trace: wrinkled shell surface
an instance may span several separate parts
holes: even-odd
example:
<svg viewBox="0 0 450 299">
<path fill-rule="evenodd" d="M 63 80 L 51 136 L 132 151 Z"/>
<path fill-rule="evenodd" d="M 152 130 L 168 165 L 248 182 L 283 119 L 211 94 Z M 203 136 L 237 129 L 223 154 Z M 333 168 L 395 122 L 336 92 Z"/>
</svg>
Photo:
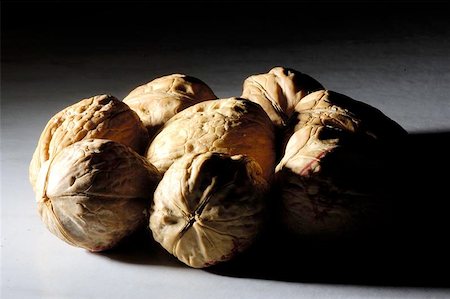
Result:
<svg viewBox="0 0 450 299">
<path fill-rule="evenodd" d="M 229 98 L 199 103 L 184 110 L 170 119 L 151 143 L 146 156 L 152 164 L 156 166 L 161 173 L 165 172 L 173 162 L 186 154 L 197 154 L 209 152 L 216 152 L 234 155 L 243 154 L 253 158 L 263 169 L 264 179 L 269 180 L 273 176 L 275 160 L 274 128 L 269 118 L 260 106 L 248 100 L 236 98 Z"/>
<path fill-rule="evenodd" d="M 248 247 L 258 233 L 262 220 L 262 212 L 265 206 L 264 195 L 268 188 L 266 181 L 261 177 L 262 171 L 258 164 L 251 159 L 242 155 L 234 156 L 212 153 L 197 155 L 187 155 L 175 162 L 166 173 L 155 191 L 154 202 L 150 219 L 150 227 L 156 240 L 167 250 L 187 265 L 197 268 L 206 267 L 231 258 Z"/>
<path fill-rule="evenodd" d="M 162 125 L 174 115 L 188 107 L 200 102 L 217 98 L 209 86 L 197 78 L 180 74 L 173 74 L 159 78 L 136 88 L 122 100 L 129 105 L 139 116 L 147 129 L 151 138 L 159 130 Z"/>
<path fill-rule="evenodd" d="M 323 89 L 323 86 L 317 81 L 311 77 L 295 70 L 281 67 L 275 67 L 265 74 L 254 75 L 249 77 L 244 81 L 242 97 L 248 99 L 261 105 L 275 125 L 280 127 L 286 125 L 287 120 L 291 117 L 295 107 L 303 97 L 312 92 Z"/>
<path fill-rule="evenodd" d="M 142 157 L 128 147 L 112 141 L 99 139 L 87 139 L 73 144 L 59 151 L 52 159 L 45 162 L 38 176 L 36 187 L 36 197 L 41 218 L 50 231 L 64 241 L 74 246 L 80 247 L 93 251 L 101 251 L 111 248 L 126 236 L 145 223 L 147 219 L 147 211 L 150 205 L 155 188 L 160 179 L 158 171 Z"/>
<path fill-rule="evenodd" d="M 295 109 L 295 119 L 291 120 L 292 129 L 286 139 L 288 140 L 283 157 L 277 166 L 276 173 L 283 205 L 283 220 L 293 232 L 303 235 L 316 235 L 333 236 L 355 231 L 374 221 L 377 213 L 383 209 L 383 185 L 384 187 L 382 168 L 385 142 L 402 136 L 406 133 L 401 127 L 375 108 L 334 92 L 322 90 L 312 93 L 301 100 Z"/>
<path fill-rule="evenodd" d="M 40 137 L 29 168 L 29 179 L 34 188 L 36 179 L 42 164 L 53 157 L 64 148 L 80 140 L 92 138 L 107 139 L 122 143 L 130 147 L 134 150 L 141 154 L 144 152 L 149 141 L 148 134 L 136 113 L 129 108 L 126 104 L 109 95 L 101 95 L 82 100 L 75 104 L 64 109 L 52 117 L 47 124 Z"/>
</svg>

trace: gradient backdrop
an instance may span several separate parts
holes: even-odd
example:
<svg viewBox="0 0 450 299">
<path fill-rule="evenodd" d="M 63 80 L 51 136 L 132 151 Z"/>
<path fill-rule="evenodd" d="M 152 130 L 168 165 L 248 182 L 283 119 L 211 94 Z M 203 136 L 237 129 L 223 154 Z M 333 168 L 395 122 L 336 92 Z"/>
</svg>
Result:
<svg viewBox="0 0 450 299">
<path fill-rule="evenodd" d="M 446 242 L 450 225 L 448 213 L 448 147 L 450 124 L 450 23 L 445 2 L 428 2 L 364 3 L 327 1 L 314 4 L 310 2 L 234 2 L 160 3 L 86 2 L 54 3 L 2 2 L 1 15 L 1 298 L 8 298 L 216 298 L 311 298 L 387 297 L 406 298 L 441 297 L 450 296 L 448 271 L 449 260 Z M 28 165 L 40 134 L 48 119 L 61 109 L 83 98 L 106 93 L 122 98 L 135 87 L 161 76 L 173 73 L 183 73 L 203 79 L 219 97 L 240 96 L 243 80 L 250 75 L 265 72 L 275 66 L 290 67 L 310 75 L 328 88 L 377 107 L 411 133 L 405 152 L 391 169 L 398 172 L 399 193 L 398 226 L 392 229 L 394 237 L 348 251 L 329 248 L 319 250 L 295 248 L 285 257 L 282 244 L 273 244 L 269 249 L 254 255 L 254 261 L 214 271 L 193 270 L 182 266 L 154 245 L 136 241 L 139 245 L 108 254 L 92 254 L 66 245 L 48 232 L 37 215 L 33 192 L 28 181 Z"/>
</svg>

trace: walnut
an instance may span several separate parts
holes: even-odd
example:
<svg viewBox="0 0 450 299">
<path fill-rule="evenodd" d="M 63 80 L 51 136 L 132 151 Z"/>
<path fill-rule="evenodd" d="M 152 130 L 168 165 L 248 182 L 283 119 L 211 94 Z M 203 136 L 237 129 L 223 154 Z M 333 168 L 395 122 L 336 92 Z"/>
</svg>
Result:
<svg viewBox="0 0 450 299">
<path fill-rule="evenodd" d="M 200 102 L 217 98 L 211 89 L 202 81 L 194 77 L 181 74 L 171 74 L 173 75 L 163 76 L 136 88 L 127 95 L 123 101 L 126 103 L 138 114 L 149 133 L 152 138 L 164 124 L 168 120 L 174 115 L 188 107 Z"/>
<path fill-rule="evenodd" d="M 129 108 L 126 104 L 109 95 L 100 95 L 78 101 L 79 102 L 64 109 L 52 117 L 47 124 L 41 135 L 31 161 L 29 169 L 29 179 L 34 189 L 37 176 L 43 163 L 52 158 L 59 152 L 66 147 L 80 140 L 92 138 L 107 139 L 122 143 L 130 147 L 141 155 L 145 150 L 149 141 L 147 132 L 136 113 Z"/>
<path fill-rule="evenodd" d="M 312 92 L 323 89 L 323 86 L 317 81 L 308 75 L 292 69 L 280 67 L 276 67 L 271 69 L 268 73 L 250 76 L 244 81 L 242 97 L 248 99 L 261 105 L 276 127 L 284 127 L 294 111 L 294 108 L 303 97 Z"/>
<path fill-rule="evenodd" d="M 250 158 L 242 155 L 233 156 L 215 153 L 206 153 L 198 155 L 186 155 L 179 159 L 170 166 L 156 190 L 150 218 L 150 227 L 154 237 L 165 249 L 174 255 L 181 261 L 192 267 L 199 268 L 206 267 L 230 259 L 247 248 L 258 234 L 262 223 L 265 204 L 264 196 L 269 184 L 262 178 L 262 171 L 258 164 Z"/>
<path fill-rule="evenodd" d="M 75 143 L 60 150 L 49 160 L 44 162 L 39 172 L 36 184 L 36 197 L 41 218 L 49 230 L 55 235 L 69 244 L 92 251 L 101 251 L 114 247 L 118 242 L 148 221 L 148 211 L 156 185 L 160 179 L 160 174 L 154 167 L 130 148 L 114 141 L 99 139 L 87 139 Z"/>
<path fill-rule="evenodd" d="M 292 232 L 306 236 L 333 237 L 357 233 L 377 222 L 377 217 L 388 211 L 383 192 L 383 171 L 381 167 L 385 159 L 390 142 L 402 136 L 406 133 L 399 125 L 375 108 L 336 92 L 321 90 L 310 94 L 302 99 L 296 106 L 286 138 L 287 142 L 284 155 L 276 168 L 276 181 L 279 186 L 283 208 L 282 219 Z"/>
<path fill-rule="evenodd" d="M 246 99 L 230 98 L 202 102 L 183 110 L 170 119 L 151 143 L 147 152 L 147 157 L 152 164 L 156 166 L 161 173 L 165 172 L 175 160 L 188 153 L 197 154 L 209 152 L 218 152 L 232 155 L 243 154 L 253 158 L 262 167 L 264 178 L 269 181 L 273 175 L 275 163 L 275 146 L 273 125 L 265 112 L 260 106 Z"/>
</svg>

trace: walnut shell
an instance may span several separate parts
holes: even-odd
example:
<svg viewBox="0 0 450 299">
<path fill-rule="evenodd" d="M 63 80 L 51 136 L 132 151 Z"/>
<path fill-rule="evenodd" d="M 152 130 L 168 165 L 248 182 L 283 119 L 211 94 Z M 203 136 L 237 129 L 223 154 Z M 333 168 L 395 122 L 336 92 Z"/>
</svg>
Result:
<svg viewBox="0 0 450 299">
<path fill-rule="evenodd" d="M 269 184 L 262 178 L 262 171 L 258 164 L 250 158 L 241 155 L 233 156 L 215 153 L 207 153 L 198 155 L 187 155 L 178 160 L 168 169 L 156 190 L 150 218 L 150 228 L 155 239 L 168 251 L 189 266 L 197 268 L 206 267 L 230 259 L 247 248 L 257 235 L 262 223 L 265 204 L 264 196 Z"/>
<path fill-rule="evenodd" d="M 323 86 L 313 78 L 303 73 L 292 69 L 280 67 L 276 67 L 271 69 L 268 73 L 255 75 L 249 77 L 244 81 L 242 97 L 248 99 L 261 105 L 271 119 L 275 126 L 280 127 L 284 126 L 294 111 L 295 107 L 302 98 L 311 92 L 323 89 Z"/>
<path fill-rule="evenodd" d="M 150 162 L 157 167 L 160 172 L 164 173 L 175 160 L 188 153 L 197 154 L 209 152 L 218 152 L 232 155 L 243 154 L 251 157 L 258 162 L 263 170 L 264 178 L 269 181 L 274 174 L 275 154 L 274 128 L 267 115 L 260 106 L 246 99 L 234 98 L 229 98 L 202 102 L 188 108 L 177 114 L 168 121 L 151 143 L 146 155 Z"/>
<path fill-rule="evenodd" d="M 87 139 L 75 143 L 63 149 L 44 163 L 39 173 L 36 185 L 36 196 L 39 214 L 47 227 L 53 234 L 69 244 L 93 251 L 102 251 L 113 247 L 126 236 L 148 221 L 147 212 L 152 200 L 153 193 L 161 177 L 157 169 L 127 146 L 109 140 L 97 139 Z"/>
<path fill-rule="evenodd" d="M 217 98 L 209 86 L 197 78 L 181 74 L 173 74 L 158 78 L 148 83 L 136 88 L 127 95 L 123 101 L 126 103 L 138 114 L 149 133 L 152 138 L 164 124 L 168 120 L 174 115 L 188 107 L 200 102 Z"/>
<path fill-rule="evenodd" d="M 80 140 L 92 138 L 107 139 L 119 142 L 130 147 L 141 155 L 144 152 L 149 142 L 148 133 L 136 113 L 129 108 L 126 104 L 109 95 L 100 95 L 84 99 L 64 109 L 52 117 L 47 124 L 41 135 L 31 161 L 29 168 L 29 179 L 34 189 L 37 176 L 43 163 L 53 157 L 64 148 Z"/>
<path fill-rule="evenodd" d="M 281 217 L 290 230 L 300 235 L 332 237 L 356 233 L 363 230 L 377 221 L 377 217 L 386 212 L 388 196 L 383 194 L 385 163 L 387 158 L 390 141 L 407 134 L 399 125 L 375 108 L 336 92 L 321 90 L 304 97 L 295 108 L 295 113 L 290 121 L 291 131 L 286 137 L 288 141 L 285 147 L 284 155 L 276 168 L 276 179 L 279 186 L 283 208 Z"/>
</svg>

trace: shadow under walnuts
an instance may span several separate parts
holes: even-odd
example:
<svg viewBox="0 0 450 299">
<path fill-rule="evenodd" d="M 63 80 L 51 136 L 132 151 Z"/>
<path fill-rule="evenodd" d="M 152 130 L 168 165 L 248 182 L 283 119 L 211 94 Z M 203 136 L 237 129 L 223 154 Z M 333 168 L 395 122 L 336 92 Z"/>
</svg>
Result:
<svg viewBox="0 0 450 299">
<path fill-rule="evenodd" d="M 280 228 L 276 221 L 271 222 L 255 244 L 249 249 L 232 260 L 206 269 L 209 272 L 227 276 L 298 282 L 373 285 L 450 287 L 450 281 L 446 273 L 450 266 L 450 247 L 446 238 L 450 231 L 450 203 L 449 188 L 450 155 L 446 154 L 443 144 L 450 139 L 450 132 L 411 134 L 391 146 L 389 159 L 382 166 L 382 171 L 376 175 L 384 175 L 385 189 L 391 202 L 390 212 L 383 221 L 360 234 L 332 240 L 299 239 Z"/>
<path fill-rule="evenodd" d="M 148 265 L 152 265 L 176 267 L 184 267 L 184 265 L 173 256 L 166 252 L 153 238 L 150 230 L 146 227 L 135 232 L 131 235 L 127 237 L 117 246 L 109 250 L 103 252 L 95 253 L 107 258 L 126 263 Z"/>
<path fill-rule="evenodd" d="M 387 184 L 383 187 L 392 201 L 391 211 L 385 218 L 362 234 L 331 240 L 318 240 L 295 237 L 282 229 L 274 218 L 268 219 L 268 224 L 253 246 L 230 261 L 204 269 L 206 272 L 225 276 L 294 282 L 425 287 L 450 287 L 450 281 L 445 273 L 450 267 L 450 247 L 446 238 L 450 231 L 450 203 L 449 188 L 450 155 L 446 155 L 443 144 L 450 139 L 450 132 L 411 134 L 404 140 L 392 145 L 390 158 L 382 164 L 382 171 L 375 174 L 385 176 L 382 181 Z M 168 253 L 153 239 L 149 230 L 145 228 L 128 237 L 116 248 L 98 254 L 121 262 L 176 267 L 187 267 Z"/>
</svg>

